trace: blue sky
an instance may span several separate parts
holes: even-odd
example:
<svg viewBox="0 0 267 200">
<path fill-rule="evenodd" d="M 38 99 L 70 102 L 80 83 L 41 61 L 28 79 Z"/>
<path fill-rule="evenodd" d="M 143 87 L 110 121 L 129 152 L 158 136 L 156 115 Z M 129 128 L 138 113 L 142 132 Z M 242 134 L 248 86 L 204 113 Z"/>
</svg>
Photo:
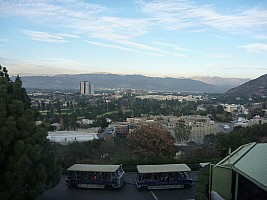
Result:
<svg viewBox="0 0 267 200">
<path fill-rule="evenodd" d="M 147 76 L 172 77 L 211 76 L 247 78 L 256 78 L 267 73 L 267 1 L 248 0 L 202 1 L 176 0 L 149 1 L 143 0 L 132 1 L 128 0 L 96 0 L 92 1 L 80 0 L 0 0 L 0 7 L 0 64 L 7 67 L 10 74 L 15 74 L 25 75 L 29 74 L 40 75 L 94 73 L 142 74 Z"/>
</svg>

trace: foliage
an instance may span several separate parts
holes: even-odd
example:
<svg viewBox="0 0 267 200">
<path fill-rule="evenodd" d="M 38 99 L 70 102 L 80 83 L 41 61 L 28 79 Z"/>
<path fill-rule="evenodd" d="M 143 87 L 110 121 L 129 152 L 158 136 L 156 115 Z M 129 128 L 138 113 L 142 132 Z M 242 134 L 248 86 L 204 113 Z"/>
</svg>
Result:
<svg viewBox="0 0 267 200">
<path fill-rule="evenodd" d="M 195 197 L 196 200 L 208 200 L 209 198 L 209 184 L 210 166 L 208 165 L 203 168 L 199 170 L 198 174 L 196 190 Z"/>
<path fill-rule="evenodd" d="M 165 164 L 174 164 L 178 162 L 174 158 L 164 157 L 154 157 L 144 158 L 138 157 L 140 158 L 132 159 L 131 158 L 125 159 L 120 159 L 114 160 L 113 164 L 122 164 L 125 171 L 135 171 L 137 170 L 136 166 L 139 165 L 148 165 Z"/>
<path fill-rule="evenodd" d="M 179 122 L 176 126 L 174 130 L 175 132 L 175 137 L 177 141 L 182 142 L 186 141 L 188 140 L 190 136 L 190 132 L 192 128 L 191 126 L 184 125 L 186 124 L 182 122 Z"/>
<path fill-rule="evenodd" d="M 48 146 L 49 142 L 46 137 L 46 131 L 40 127 L 35 126 L 34 113 L 30 106 L 30 102 L 26 91 L 22 86 L 22 82 L 18 76 L 13 83 L 9 78 L 6 68 L 0 67 L 0 150 L 0 164 L 1 168 L 0 179 L 0 199 L 34 199 L 46 189 L 44 188 L 54 186 L 59 181 L 60 175 L 60 168 L 57 164 L 56 158 L 52 152 L 48 150 Z"/>
<path fill-rule="evenodd" d="M 157 124 L 152 123 L 150 124 L 145 124 L 137 126 L 134 130 L 128 137 L 129 147 L 131 154 L 130 156 L 135 157 L 143 158 L 147 159 L 153 157 L 173 157 L 175 153 L 175 150 L 174 141 L 173 137 L 166 132 L 163 128 L 163 127 Z"/>
<path fill-rule="evenodd" d="M 207 111 L 201 114 L 204 115 L 211 114 L 211 118 L 214 120 L 224 122 L 229 122 L 233 120 L 231 114 L 231 113 L 224 111 L 224 109 L 222 105 L 215 106 L 211 105 L 208 105 L 207 107 Z"/>
<path fill-rule="evenodd" d="M 180 116 L 183 114 L 196 114 L 197 103 L 193 102 L 181 102 L 176 99 L 167 100 L 162 101 L 153 99 L 140 99 L 138 98 L 125 96 L 118 99 L 114 99 L 109 95 L 101 97 L 97 96 L 84 96 L 59 93 L 44 94 L 40 94 L 36 100 L 35 110 L 42 111 L 42 115 L 38 116 L 40 120 L 44 120 L 48 124 L 55 123 L 59 123 L 59 119 L 62 118 L 64 123 L 65 129 L 72 130 L 76 129 L 77 125 L 76 123 L 78 119 L 86 118 L 95 120 L 94 126 L 106 127 L 107 123 L 101 120 L 109 117 L 113 121 L 124 121 L 128 117 L 136 117 L 154 115 L 169 115 Z M 48 100 L 46 102 L 42 99 Z"/>
<path fill-rule="evenodd" d="M 63 145 L 55 143 L 51 143 L 51 144 L 50 148 L 54 151 L 60 162 L 62 166 L 62 168 L 66 169 L 75 163 L 92 163 L 99 162 L 101 155 L 109 153 L 109 155 L 112 151 L 112 146 L 107 146 L 107 142 L 101 139 L 97 140 L 95 140 L 83 142 L 77 142 L 71 143 L 67 145 Z"/>
<path fill-rule="evenodd" d="M 214 143 L 216 140 L 216 136 L 213 134 L 207 134 L 209 135 L 205 135 L 203 141 L 203 145 L 205 146 L 209 146 L 213 144 L 214 144 Z"/>
<path fill-rule="evenodd" d="M 216 144 L 223 157 L 227 154 L 229 147 L 233 151 L 239 147 L 240 146 L 247 143 L 254 142 L 261 142 L 261 138 L 266 137 L 267 135 L 267 123 L 266 123 L 262 125 L 254 125 L 250 127 L 245 127 L 247 128 L 242 127 L 236 128 L 231 132 L 227 134 L 225 133 L 221 133 L 217 135 L 217 140 Z"/>
<path fill-rule="evenodd" d="M 197 146 L 186 146 L 182 148 L 183 154 L 185 158 L 196 159 L 204 161 L 206 160 L 206 161 L 211 159 L 220 157 L 219 152 L 215 145 L 204 146 L 195 145 Z"/>
<path fill-rule="evenodd" d="M 222 155 L 222 156 L 226 156 L 229 148 L 233 151 L 239 147 L 240 146 L 249 142 L 244 137 L 242 132 L 236 131 L 234 131 L 228 134 L 224 134 L 224 133 L 218 135 L 218 137 L 217 146 L 220 151 Z"/>
</svg>

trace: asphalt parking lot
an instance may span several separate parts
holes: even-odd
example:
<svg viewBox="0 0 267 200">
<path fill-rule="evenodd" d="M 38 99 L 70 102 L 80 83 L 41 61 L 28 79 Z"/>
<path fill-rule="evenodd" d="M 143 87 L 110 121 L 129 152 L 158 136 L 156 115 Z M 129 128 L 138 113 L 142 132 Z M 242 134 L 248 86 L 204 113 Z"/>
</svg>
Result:
<svg viewBox="0 0 267 200">
<path fill-rule="evenodd" d="M 196 184 L 194 180 L 192 189 L 182 189 L 162 190 L 138 191 L 135 185 L 135 179 L 136 173 L 125 173 L 125 184 L 122 189 L 118 190 L 113 190 L 91 189 L 70 189 L 65 186 L 65 176 L 62 176 L 60 183 L 55 187 L 51 189 L 44 192 L 41 196 L 36 199 L 38 200 L 89 200 L 87 199 L 94 200 L 104 199 L 113 200 L 179 200 L 194 199 L 195 193 Z M 196 180 L 197 172 L 191 172 L 191 179 Z"/>
</svg>

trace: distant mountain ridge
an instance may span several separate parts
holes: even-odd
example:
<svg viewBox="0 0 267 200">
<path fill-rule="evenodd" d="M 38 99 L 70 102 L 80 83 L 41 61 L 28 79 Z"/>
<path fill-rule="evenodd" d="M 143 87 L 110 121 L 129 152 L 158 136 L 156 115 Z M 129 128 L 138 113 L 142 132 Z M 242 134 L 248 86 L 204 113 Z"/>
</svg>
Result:
<svg viewBox="0 0 267 200">
<path fill-rule="evenodd" d="M 251 80 L 237 87 L 233 88 L 229 90 L 224 94 L 227 96 L 256 96 L 254 95 L 261 96 L 267 96 L 267 74 L 265 74 L 253 80 Z"/>
<path fill-rule="evenodd" d="M 242 78 L 228 78 L 216 77 L 204 76 L 193 76 L 195 77 L 191 77 L 191 79 L 196 80 L 202 81 L 202 82 L 214 85 L 227 85 L 233 87 L 239 86 L 240 85 L 251 80 L 252 79 Z"/>
<path fill-rule="evenodd" d="M 226 91 L 231 87 L 220 87 L 202 82 L 197 80 L 193 80 L 188 78 L 170 78 L 148 77 L 141 75 L 128 75 L 106 74 L 77 74 L 73 75 L 65 75 L 43 76 L 22 76 L 23 86 L 27 89 L 53 89 L 58 90 L 62 89 L 75 90 L 79 91 L 79 81 L 88 81 L 95 85 L 95 89 L 106 88 L 115 88 L 134 89 L 138 89 L 158 91 L 193 92 L 206 92 L 215 93 L 213 92 L 222 93 Z"/>
</svg>

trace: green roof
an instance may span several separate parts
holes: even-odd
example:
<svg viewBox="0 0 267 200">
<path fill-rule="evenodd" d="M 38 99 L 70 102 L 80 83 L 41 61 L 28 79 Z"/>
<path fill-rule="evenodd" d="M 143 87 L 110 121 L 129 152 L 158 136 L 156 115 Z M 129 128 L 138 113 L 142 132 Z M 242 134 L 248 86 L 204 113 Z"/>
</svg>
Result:
<svg viewBox="0 0 267 200">
<path fill-rule="evenodd" d="M 74 164 L 74 165 L 68 168 L 67 171 L 78 171 L 95 172 L 116 172 L 116 170 L 117 170 L 122 166 L 120 165 L 105 165 L 89 164 Z"/>
<path fill-rule="evenodd" d="M 235 164 L 234 163 L 233 169 L 240 174 L 264 190 L 267 191 L 267 144 L 265 143 L 260 143 L 258 144 L 257 144 L 248 152 Z"/>
<path fill-rule="evenodd" d="M 256 143 L 255 142 L 244 145 L 241 146 L 214 166 L 214 167 L 218 166 L 227 167 L 233 168 L 232 169 L 264 190 L 267 191 L 267 144 L 265 143 Z"/>
<path fill-rule="evenodd" d="M 185 164 L 163 164 L 161 165 L 137 165 L 137 169 L 139 173 L 152 173 L 169 172 L 189 172 L 192 170 Z"/>
<path fill-rule="evenodd" d="M 250 152 L 248 151 L 256 145 L 256 143 L 255 142 L 247 144 L 241 146 L 233 152 L 230 154 L 231 155 L 226 157 L 218 163 L 215 165 L 222 165 L 226 166 L 233 165 L 237 162 L 248 152 Z"/>
</svg>

